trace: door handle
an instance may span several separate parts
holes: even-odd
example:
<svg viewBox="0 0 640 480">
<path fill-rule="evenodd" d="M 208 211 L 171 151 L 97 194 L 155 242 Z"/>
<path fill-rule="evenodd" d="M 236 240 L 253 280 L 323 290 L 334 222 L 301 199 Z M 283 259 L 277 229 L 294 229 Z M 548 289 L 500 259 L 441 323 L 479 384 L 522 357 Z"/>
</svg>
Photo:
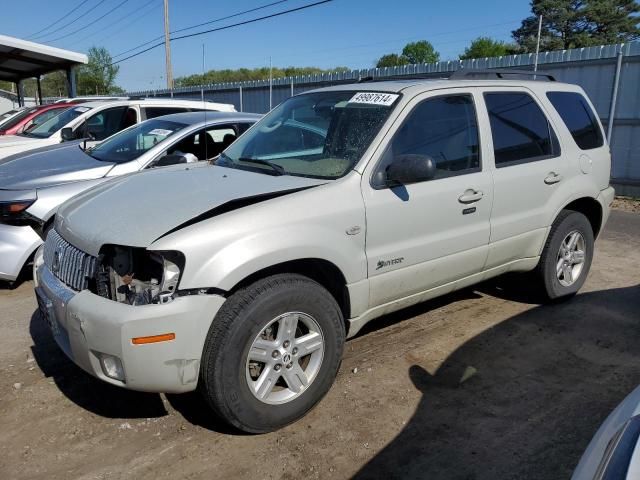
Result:
<svg viewBox="0 0 640 480">
<path fill-rule="evenodd" d="M 558 183 L 563 179 L 562 175 L 557 174 L 554 172 L 550 172 L 544 180 L 545 184 L 550 185 Z"/>
<path fill-rule="evenodd" d="M 458 196 L 458 201 L 463 204 L 467 204 L 474 203 L 482 199 L 483 195 L 483 191 L 478 191 L 471 189 L 467 189 L 459 198 Z"/>
</svg>

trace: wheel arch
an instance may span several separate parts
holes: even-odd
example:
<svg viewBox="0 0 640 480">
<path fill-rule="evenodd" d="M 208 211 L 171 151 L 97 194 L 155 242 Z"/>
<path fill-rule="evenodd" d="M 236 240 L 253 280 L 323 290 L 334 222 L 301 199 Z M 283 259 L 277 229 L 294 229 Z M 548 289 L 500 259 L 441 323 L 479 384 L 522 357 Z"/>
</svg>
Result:
<svg viewBox="0 0 640 480">
<path fill-rule="evenodd" d="M 346 279 L 342 271 L 333 263 L 327 260 L 319 258 L 300 258 L 302 259 L 291 260 L 275 264 L 264 268 L 250 274 L 238 282 L 228 291 L 228 296 L 242 288 L 264 278 L 277 274 L 289 273 L 302 275 L 307 277 L 324 287 L 332 296 L 338 304 L 345 319 L 350 317 L 351 304 Z"/>
<path fill-rule="evenodd" d="M 594 238 L 597 238 L 602 226 L 603 216 L 603 212 L 602 205 L 595 198 L 589 197 L 582 197 L 572 201 L 563 207 L 562 210 L 569 210 L 581 213 L 587 218 L 591 225 L 594 233 Z"/>
</svg>

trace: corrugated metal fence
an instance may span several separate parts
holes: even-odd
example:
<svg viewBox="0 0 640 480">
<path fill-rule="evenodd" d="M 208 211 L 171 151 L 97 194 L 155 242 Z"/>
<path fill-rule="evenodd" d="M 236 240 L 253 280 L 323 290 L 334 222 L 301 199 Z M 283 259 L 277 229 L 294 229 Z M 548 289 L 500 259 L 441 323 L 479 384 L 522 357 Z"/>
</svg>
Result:
<svg viewBox="0 0 640 480">
<path fill-rule="evenodd" d="M 619 191 L 640 196 L 640 41 L 625 44 L 601 46 L 541 53 L 539 57 L 540 68 L 555 75 L 558 80 L 581 85 L 589 95 L 606 129 L 608 125 L 616 76 L 617 61 L 620 55 L 621 65 L 611 143 L 613 158 L 612 178 Z M 166 90 L 130 92 L 129 95 L 154 96 L 199 99 L 234 104 L 238 111 L 264 113 L 290 96 L 319 87 L 353 82 L 366 77 L 377 79 L 400 77 L 438 77 L 461 68 L 491 68 L 532 69 L 535 54 L 523 54 L 494 58 L 448 61 L 429 64 L 423 64 L 274 79 L 270 89 L 269 80 L 215 84 Z"/>
</svg>

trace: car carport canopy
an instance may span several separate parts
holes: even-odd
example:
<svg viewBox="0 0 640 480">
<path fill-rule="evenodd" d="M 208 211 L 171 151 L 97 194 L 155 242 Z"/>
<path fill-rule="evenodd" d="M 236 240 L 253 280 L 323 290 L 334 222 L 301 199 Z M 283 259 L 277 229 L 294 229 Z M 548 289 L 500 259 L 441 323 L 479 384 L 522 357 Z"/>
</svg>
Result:
<svg viewBox="0 0 640 480">
<path fill-rule="evenodd" d="M 0 35 L 0 79 L 18 84 L 18 96 L 23 97 L 20 87 L 22 80 L 35 77 L 38 82 L 38 91 L 41 101 L 40 86 L 40 76 L 53 71 L 62 70 L 66 72 L 67 78 L 68 93 L 71 98 L 76 95 L 74 67 L 88 63 L 88 57 L 84 54 L 65 50 L 8 36 Z"/>
</svg>

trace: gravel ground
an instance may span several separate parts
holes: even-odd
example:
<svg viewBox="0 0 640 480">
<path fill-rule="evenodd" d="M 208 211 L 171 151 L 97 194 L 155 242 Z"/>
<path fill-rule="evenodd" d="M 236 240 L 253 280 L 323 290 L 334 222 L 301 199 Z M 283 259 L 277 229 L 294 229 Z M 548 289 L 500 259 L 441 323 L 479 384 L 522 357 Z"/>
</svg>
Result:
<svg viewBox="0 0 640 480">
<path fill-rule="evenodd" d="M 276 433 L 252 437 L 230 430 L 214 418 L 197 395 L 162 395 L 135 393 L 109 386 L 83 373 L 59 351 L 38 315 L 30 281 L 0 292 L 0 479 L 104 479 L 217 478 L 286 479 L 303 478 L 556 479 L 569 477 L 587 443 L 606 416 L 640 381 L 640 219 L 640 215 L 616 210 L 597 245 L 592 271 L 583 292 L 569 302 L 550 306 L 535 305 L 518 283 L 507 277 L 447 296 L 374 321 L 356 338 L 348 342 L 339 377 L 329 394 L 306 418 Z"/>
</svg>

